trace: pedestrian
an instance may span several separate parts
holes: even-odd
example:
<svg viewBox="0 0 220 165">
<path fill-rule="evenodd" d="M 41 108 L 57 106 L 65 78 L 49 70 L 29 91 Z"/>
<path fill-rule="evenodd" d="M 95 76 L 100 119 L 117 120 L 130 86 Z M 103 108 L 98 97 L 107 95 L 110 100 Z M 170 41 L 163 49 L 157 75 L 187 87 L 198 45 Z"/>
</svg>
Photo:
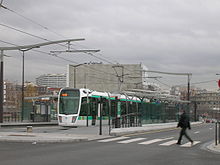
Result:
<svg viewBox="0 0 220 165">
<path fill-rule="evenodd" d="M 177 143 L 179 145 L 181 145 L 182 136 L 184 135 L 191 143 L 191 145 L 193 145 L 193 141 L 188 135 L 186 131 L 187 127 L 188 129 L 192 129 L 191 128 L 189 120 L 189 117 L 186 113 L 184 109 L 183 112 L 180 117 L 177 127 L 181 127 L 180 135 Z"/>
</svg>

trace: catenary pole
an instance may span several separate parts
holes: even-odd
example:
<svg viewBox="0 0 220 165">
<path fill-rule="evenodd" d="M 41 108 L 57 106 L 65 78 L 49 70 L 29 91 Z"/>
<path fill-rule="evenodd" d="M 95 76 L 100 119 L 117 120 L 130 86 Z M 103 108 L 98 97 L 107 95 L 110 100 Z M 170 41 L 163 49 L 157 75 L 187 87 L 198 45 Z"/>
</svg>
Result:
<svg viewBox="0 0 220 165">
<path fill-rule="evenodd" d="M 3 109 L 4 93 L 4 75 L 3 77 L 4 69 L 3 71 L 4 67 L 4 62 L 3 58 L 4 54 L 4 51 L 13 50 L 23 50 L 30 49 L 28 50 L 35 48 L 39 48 L 39 47 L 48 45 L 61 43 L 66 42 L 71 43 L 69 42 L 76 41 L 81 41 L 86 39 L 80 38 L 78 39 L 68 39 L 64 40 L 50 41 L 36 44 L 20 46 L 4 47 L 0 47 L 1 54 L 0 55 L 0 64 L 1 62 L 0 70 L 1 68 L 0 73 L 0 123 L 3 123 Z"/>
<path fill-rule="evenodd" d="M 3 89 L 4 91 L 4 87 L 3 74 L 3 66 L 4 68 L 3 63 L 3 58 L 4 54 L 3 56 L 3 50 L 1 50 L 0 63 L 1 61 L 0 66 L 0 70 L 1 68 L 0 75 L 0 123 L 3 123 L 3 106 L 4 94 Z"/>
</svg>

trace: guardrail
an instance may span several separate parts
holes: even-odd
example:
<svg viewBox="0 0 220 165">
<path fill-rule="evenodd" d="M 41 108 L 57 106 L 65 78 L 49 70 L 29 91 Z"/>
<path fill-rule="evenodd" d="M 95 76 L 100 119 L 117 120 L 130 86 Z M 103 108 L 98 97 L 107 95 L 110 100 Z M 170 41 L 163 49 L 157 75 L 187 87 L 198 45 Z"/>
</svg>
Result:
<svg viewBox="0 0 220 165">
<path fill-rule="evenodd" d="M 215 145 L 216 145 L 220 144 L 220 121 L 217 121 L 215 124 Z"/>
<path fill-rule="evenodd" d="M 134 127 L 141 126 L 141 114 L 139 113 L 131 113 L 129 114 L 119 116 L 121 117 L 116 117 L 112 118 L 112 128 L 119 128 Z"/>
</svg>

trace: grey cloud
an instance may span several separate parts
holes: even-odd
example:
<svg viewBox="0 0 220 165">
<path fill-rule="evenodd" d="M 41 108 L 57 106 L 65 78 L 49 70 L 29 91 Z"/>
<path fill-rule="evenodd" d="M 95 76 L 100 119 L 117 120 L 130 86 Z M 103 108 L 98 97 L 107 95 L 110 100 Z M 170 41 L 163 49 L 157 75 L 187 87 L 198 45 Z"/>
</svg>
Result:
<svg viewBox="0 0 220 165">
<path fill-rule="evenodd" d="M 72 44 L 74 48 L 82 48 L 81 44 L 86 47 L 101 49 L 102 54 L 122 63 L 143 63 L 150 69 L 160 70 L 174 72 L 194 72 L 193 81 L 205 79 L 216 79 L 215 74 L 220 68 L 217 63 L 220 59 L 219 53 L 220 21 L 220 1 L 216 0 L 209 1 L 207 0 L 144 0 L 91 0 L 93 1 L 85 0 L 49 0 L 45 1 L 23 0 L 12 0 L 8 1 L 4 0 L 4 4 L 8 7 L 29 18 L 68 38 L 86 38 L 86 41 Z M 51 72 L 65 72 L 65 68 L 68 62 L 31 51 L 31 56 L 27 58 L 27 79 L 33 79 L 40 73 Z M 1 22 L 6 24 L 40 36 L 52 40 L 64 39 L 57 35 L 10 12 L 0 9 L 1 18 Z M 42 40 L 38 39 L 4 28 L 0 26 L 0 30 L 1 40 L 8 41 L 19 45 L 43 42 Z M 10 66 L 21 67 L 17 64 L 13 63 L 19 63 L 21 57 L 18 52 L 8 53 L 13 55 L 14 60 L 6 59 L 6 77 L 19 79 L 20 72 Z M 79 56 L 64 55 L 64 57 L 77 62 L 98 60 L 83 54 Z M 65 49 L 61 47 L 55 45 L 39 49 L 46 52 L 57 49 Z M 208 88 L 215 88 L 211 83 Z M 0 47 L 4 44 L 0 42 Z"/>
</svg>

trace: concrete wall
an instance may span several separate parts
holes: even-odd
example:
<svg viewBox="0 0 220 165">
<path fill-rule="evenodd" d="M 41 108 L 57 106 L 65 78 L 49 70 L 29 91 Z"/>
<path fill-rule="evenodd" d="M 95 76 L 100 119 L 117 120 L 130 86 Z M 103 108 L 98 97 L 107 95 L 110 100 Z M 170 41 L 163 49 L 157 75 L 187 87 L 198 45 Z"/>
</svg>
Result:
<svg viewBox="0 0 220 165">
<path fill-rule="evenodd" d="M 121 83 L 120 91 L 121 90 L 122 91 L 127 89 L 138 88 L 136 87 L 141 88 L 143 84 L 142 71 L 141 73 L 142 68 L 141 64 L 126 64 L 122 65 L 102 64 L 84 64 L 82 65 L 78 65 L 76 68 L 72 65 L 68 65 L 67 70 L 67 86 L 72 87 L 74 87 L 74 83 L 76 80 L 76 88 L 88 88 L 93 90 L 102 91 L 115 92 L 119 91 L 119 87 Z M 74 73 L 76 73 L 76 79 L 74 82 Z"/>
</svg>

